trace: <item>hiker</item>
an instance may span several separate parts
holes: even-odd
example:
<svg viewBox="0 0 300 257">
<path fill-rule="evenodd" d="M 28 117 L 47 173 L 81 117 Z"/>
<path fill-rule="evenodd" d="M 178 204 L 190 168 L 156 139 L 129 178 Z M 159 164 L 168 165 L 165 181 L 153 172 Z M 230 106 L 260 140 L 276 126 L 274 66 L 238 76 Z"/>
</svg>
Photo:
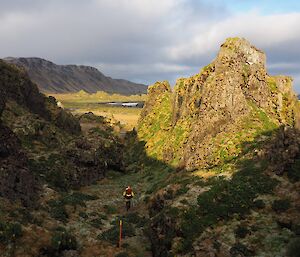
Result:
<svg viewBox="0 0 300 257">
<path fill-rule="evenodd" d="M 134 194 L 132 188 L 129 186 L 128 185 L 123 193 L 123 197 L 125 198 L 126 206 L 126 207 L 127 212 L 130 208 L 131 204 L 131 199 L 133 198 Z"/>
</svg>

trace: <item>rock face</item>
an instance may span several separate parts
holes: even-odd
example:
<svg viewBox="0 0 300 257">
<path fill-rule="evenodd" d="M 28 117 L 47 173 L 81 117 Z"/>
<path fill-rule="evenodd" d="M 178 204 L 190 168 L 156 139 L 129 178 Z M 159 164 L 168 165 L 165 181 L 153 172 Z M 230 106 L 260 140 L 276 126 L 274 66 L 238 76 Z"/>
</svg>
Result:
<svg viewBox="0 0 300 257">
<path fill-rule="evenodd" d="M 97 121 L 102 127 L 83 134 L 78 118 L 58 107 L 55 98 L 45 96 L 39 92 L 37 86 L 32 82 L 24 71 L 11 64 L 0 61 L 0 184 L 0 196 L 15 201 L 19 201 L 26 206 L 32 206 L 37 201 L 41 184 L 46 184 L 56 190 L 64 191 L 84 185 L 88 185 L 104 177 L 106 170 L 110 168 L 122 170 L 122 146 L 112 134 L 112 129 L 105 120 Z M 99 118 L 91 114 L 85 115 L 79 119 L 89 116 L 88 124 Z"/>
<path fill-rule="evenodd" d="M 32 173 L 28 167 L 28 160 L 26 154 L 22 151 L 21 142 L 13 132 L 12 130 L 3 124 L 0 119 L 0 196 L 15 200 L 20 200 L 25 206 L 29 206 L 33 204 L 37 197 L 38 184 Z M 13 67 L 8 66 L 2 62 L 0 62 L 0 91 L 1 95 L 0 100 L 0 116 L 3 113 L 7 99 L 14 97 L 19 102 L 27 106 L 30 106 L 30 100 L 36 101 L 36 105 L 34 105 L 33 110 L 37 112 L 41 111 L 35 107 L 41 107 L 41 101 L 39 101 L 39 97 L 37 89 L 33 87 L 32 90 L 26 88 L 26 86 L 22 87 L 27 81 L 22 80 L 21 77 L 12 76 L 15 71 Z M 15 87 L 15 83 L 21 83 L 21 88 Z M 42 114 L 49 118 L 47 111 Z M 31 100 L 24 96 L 33 96 Z"/>
<path fill-rule="evenodd" d="M 270 168 L 278 175 L 282 175 L 285 171 L 289 170 L 291 165 L 295 164 L 295 159 L 299 158 L 300 154 L 300 133 L 298 129 L 287 127 L 281 126 L 276 135 L 276 137 L 273 137 L 271 141 L 266 145 L 266 149 L 261 153 L 265 158 L 269 160 L 272 166 Z"/>
<path fill-rule="evenodd" d="M 20 200 L 23 205 L 28 206 L 32 206 L 37 198 L 38 184 L 32 173 L 28 167 L 28 161 L 27 157 L 25 153 L 21 151 L 21 146 L 20 142 L 14 133 L 7 127 L 0 124 L 0 196 L 8 198 L 12 200 Z"/>
<path fill-rule="evenodd" d="M 166 82 L 158 82 L 148 88 L 148 99 L 143 110 L 139 124 L 139 136 L 147 142 L 148 152 L 152 155 L 176 165 L 180 164 L 189 169 L 194 169 L 200 167 L 207 167 L 223 161 L 230 155 L 238 155 L 241 151 L 240 145 L 242 140 L 237 140 L 236 133 L 243 131 L 245 135 L 238 135 L 247 138 L 253 138 L 266 131 L 271 130 L 280 125 L 285 124 L 292 126 L 298 126 L 299 120 L 299 109 L 297 99 L 292 89 L 292 78 L 282 76 L 272 77 L 267 74 L 265 65 L 266 59 L 265 54 L 253 46 L 245 39 L 229 38 L 221 47 L 217 57 L 212 63 L 203 68 L 199 74 L 186 79 L 179 79 L 172 93 Z M 221 145 L 224 150 L 220 153 Z"/>
<path fill-rule="evenodd" d="M 108 93 L 115 93 L 125 95 L 144 94 L 147 90 L 147 86 L 120 79 L 113 79 L 104 75 L 98 70 L 96 68 L 87 66 L 65 65 L 57 65 L 49 61 L 39 58 L 6 58 L 5 61 L 12 63 L 24 68 L 28 73 L 32 81 L 36 83 L 42 92 L 53 93 L 77 92 L 83 90 L 89 93 L 94 93 L 98 91 L 104 91 Z"/>
</svg>

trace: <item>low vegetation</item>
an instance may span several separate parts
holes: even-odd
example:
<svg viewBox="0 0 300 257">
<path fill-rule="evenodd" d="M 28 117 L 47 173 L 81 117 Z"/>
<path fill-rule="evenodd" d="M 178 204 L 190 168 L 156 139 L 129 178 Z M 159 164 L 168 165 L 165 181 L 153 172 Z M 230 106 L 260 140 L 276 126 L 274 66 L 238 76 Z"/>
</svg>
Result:
<svg viewBox="0 0 300 257">
<path fill-rule="evenodd" d="M 8 222 L 0 221 L 0 243 L 3 244 L 8 244 L 16 241 L 18 238 L 22 237 L 23 233 L 21 224 L 17 222 Z"/>
</svg>

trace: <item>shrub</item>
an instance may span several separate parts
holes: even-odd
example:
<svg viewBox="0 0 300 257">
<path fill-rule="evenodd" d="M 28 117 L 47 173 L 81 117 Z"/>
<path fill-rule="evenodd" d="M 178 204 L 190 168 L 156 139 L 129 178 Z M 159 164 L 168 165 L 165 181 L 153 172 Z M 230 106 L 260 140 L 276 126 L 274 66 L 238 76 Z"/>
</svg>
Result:
<svg viewBox="0 0 300 257">
<path fill-rule="evenodd" d="M 98 235 L 98 239 L 103 240 L 105 240 L 113 244 L 118 244 L 119 238 L 119 225 L 114 225 L 113 227 L 103 232 L 102 234 Z M 135 231 L 134 227 L 130 224 L 125 222 L 124 224 L 123 222 L 122 233 L 123 237 L 128 237 L 135 236 Z"/>
<path fill-rule="evenodd" d="M 296 234 L 294 235 L 300 236 L 300 224 L 294 224 L 293 222 L 292 227 L 292 231 Z"/>
<path fill-rule="evenodd" d="M 263 193 L 269 193 L 273 189 L 274 185 L 273 181 L 269 179 L 266 175 L 260 174 L 254 171 L 248 174 L 246 171 L 242 171 L 233 176 L 233 178 L 229 181 L 225 180 L 221 180 L 217 182 L 212 186 L 210 190 L 205 192 L 198 197 L 198 202 L 200 209 L 200 213 L 205 216 L 210 216 L 211 220 L 214 222 L 220 219 L 229 219 L 234 214 L 244 215 L 248 213 L 252 206 L 254 208 L 253 200 L 258 194 Z"/>
<path fill-rule="evenodd" d="M 183 185 L 182 184 L 181 188 L 180 188 L 175 192 L 175 196 L 179 196 L 184 194 L 188 192 L 189 190 L 189 188 L 187 186 Z"/>
<path fill-rule="evenodd" d="M 94 218 L 96 219 L 92 219 L 89 223 L 90 225 L 96 228 L 100 228 L 103 223 L 101 218 Z"/>
<path fill-rule="evenodd" d="M 300 181 L 300 159 L 296 159 L 295 162 L 290 168 L 287 173 L 289 180 L 293 182 L 297 182 Z"/>
<path fill-rule="evenodd" d="M 64 228 L 60 227 L 58 227 L 52 236 L 51 243 L 52 248 L 59 252 L 66 250 L 76 250 L 78 246 L 77 242 L 75 237 Z"/>
<path fill-rule="evenodd" d="M 57 190 L 62 191 L 68 191 L 69 187 L 66 177 L 66 174 L 64 174 L 63 170 L 65 170 L 65 160 L 60 155 L 56 154 L 51 154 L 47 160 L 43 157 L 42 157 L 38 160 L 29 159 L 29 164 L 30 170 L 42 179 L 46 181 L 49 186 Z"/>
<path fill-rule="evenodd" d="M 276 212 L 281 213 L 279 212 L 283 212 L 289 209 L 291 204 L 290 205 L 290 200 L 286 199 L 282 199 L 280 200 L 275 200 L 272 205 L 272 209 Z"/>
<path fill-rule="evenodd" d="M 50 208 L 49 212 L 51 217 L 55 219 L 60 221 L 65 222 L 68 220 L 68 215 L 64 206 L 63 202 L 62 202 L 58 200 L 50 200 L 48 203 L 48 204 Z"/>
<path fill-rule="evenodd" d="M 100 213 L 98 214 L 99 218 L 101 218 L 103 220 L 108 220 L 108 219 L 107 215 L 103 214 L 104 213 Z"/>
<path fill-rule="evenodd" d="M 300 257 L 300 238 L 296 238 L 291 240 L 287 247 L 287 257 Z"/>
<path fill-rule="evenodd" d="M 234 231 L 236 236 L 236 237 L 241 238 L 245 238 L 250 231 L 245 227 L 243 226 L 238 226 L 236 230 Z"/>
<path fill-rule="evenodd" d="M 236 257 L 243 256 L 247 257 L 248 256 L 254 256 L 254 252 L 251 250 L 250 250 L 244 245 L 240 243 L 236 243 L 236 245 L 235 243 L 231 249 L 230 248 L 230 253 L 232 257 Z"/>
<path fill-rule="evenodd" d="M 113 214 L 117 213 L 117 210 L 114 206 L 106 205 L 103 207 L 105 208 L 105 212 L 108 214 Z"/>
<path fill-rule="evenodd" d="M 79 216 L 84 219 L 87 219 L 88 218 L 88 214 L 85 212 L 81 212 L 83 211 L 79 212 Z"/>
<path fill-rule="evenodd" d="M 189 209 L 182 214 L 182 221 L 180 225 L 181 232 L 184 239 L 182 248 L 183 252 L 188 251 L 191 247 L 194 238 L 201 234 L 206 228 L 215 224 L 221 220 L 225 221 L 230 219 L 235 215 L 242 217 L 247 214 L 248 214 L 251 209 L 255 208 L 254 199 L 260 194 L 264 194 L 271 193 L 277 182 L 266 175 L 259 169 L 255 167 L 253 161 L 245 160 L 242 164 L 242 170 L 235 174 L 233 176 L 231 180 L 227 180 L 222 177 L 213 177 L 206 182 L 206 186 L 210 186 L 210 190 L 206 191 L 198 196 L 198 207 L 194 206 Z"/>
<path fill-rule="evenodd" d="M 199 220 L 198 212 L 196 207 L 193 207 L 183 213 L 182 218 L 183 220 L 180 227 L 183 235 L 183 239 L 181 247 L 177 250 L 180 252 L 185 252 L 192 248 L 193 239 L 199 234 L 200 234 L 203 229 L 203 225 L 200 219 Z"/>
<path fill-rule="evenodd" d="M 10 242 L 14 242 L 16 239 L 21 237 L 23 233 L 22 232 L 22 226 L 17 222 L 12 223 L 8 222 L 2 222 L 1 220 L 0 225 L 0 243 L 6 244 Z"/>
<path fill-rule="evenodd" d="M 260 200 L 256 200 L 253 202 L 254 208 L 258 209 L 262 209 L 265 208 L 265 204 L 263 200 L 259 199 Z"/>
<path fill-rule="evenodd" d="M 135 213 L 130 213 L 125 216 L 124 220 L 125 222 L 134 224 L 138 227 L 143 227 L 145 225 L 146 221 L 146 219 L 145 218 L 138 215 L 138 213 L 134 212 Z"/>
<path fill-rule="evenodd" d="M 19 208 L 10 212 L 9 215 L 11 217 L 15 220 L 17 220 L 21 222 L 21 223 L 25 225 L 34 221 L 34 218 L 30 212 L 25 208 Z"/>
</svg>

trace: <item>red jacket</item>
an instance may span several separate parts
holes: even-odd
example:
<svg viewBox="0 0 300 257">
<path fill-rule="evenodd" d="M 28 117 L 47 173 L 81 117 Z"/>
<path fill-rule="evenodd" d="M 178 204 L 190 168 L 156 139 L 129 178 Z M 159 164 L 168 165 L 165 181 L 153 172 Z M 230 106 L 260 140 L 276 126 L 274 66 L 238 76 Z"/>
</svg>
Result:
<svg viewBox="0 0 300 257">
<path fill-rule="evenodd" d="M 126 199 L 131 199 L 134 195 L 133 191 L 132 190 L 132 189 L 127 187 L 124 192 L 123 195 Z"/>
</svg>

